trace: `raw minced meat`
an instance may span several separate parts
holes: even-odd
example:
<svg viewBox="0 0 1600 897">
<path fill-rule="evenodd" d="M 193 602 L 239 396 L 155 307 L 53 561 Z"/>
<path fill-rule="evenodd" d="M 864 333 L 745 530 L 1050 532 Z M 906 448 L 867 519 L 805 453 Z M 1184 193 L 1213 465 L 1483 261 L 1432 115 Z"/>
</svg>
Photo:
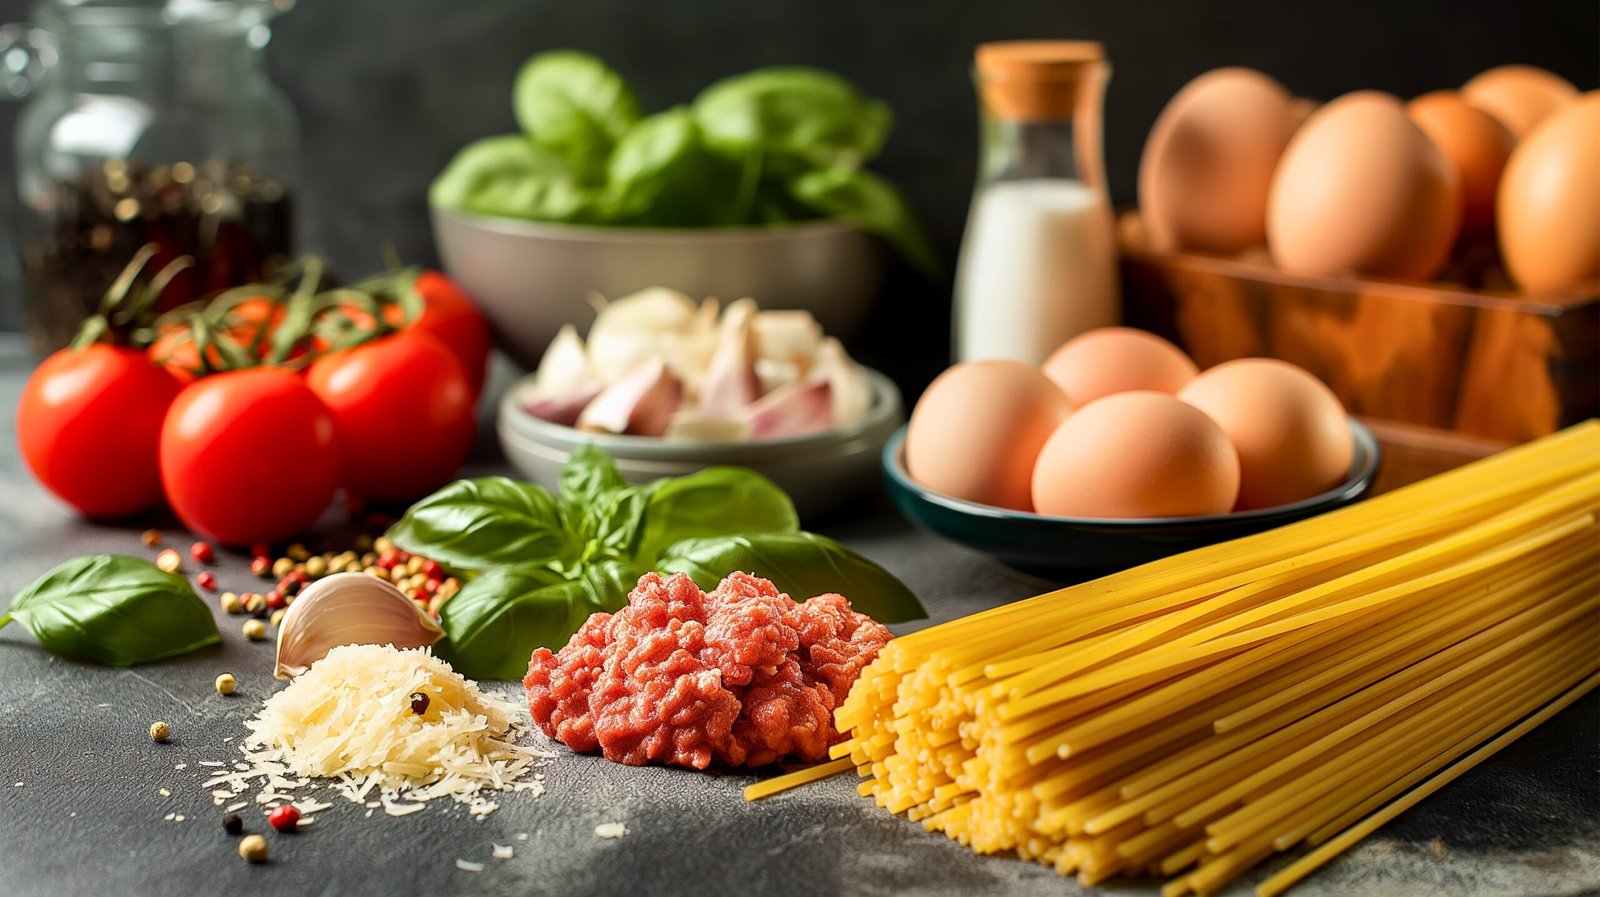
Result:
<svg viewBox="0 0 1600 897">
<path fill-rule="evenodd" d="M 743 573 L 731 573 L 713 592 L 702 592 L 685 573 L 666 577 L 651 573 L 639 579 L 626 607 L 615 614 L 595 613 L 558 653 L 542 647 L 533 653 L 525 683 L 532 717 L 547 734 L 577 751 L 601 751 L 608 759 L 632 765 L 658 763 L 703 769 L 714 763 L 731 766 L 760 766 L 784 760 L 821 761 L 839 736 L 832 724 L 832 710 L 842 702 L 859 674 L 891 637 L 886 627 L 851 609 L 847 598 L 832 593 L 796 603 L 769 581 Z"/>
</svg>

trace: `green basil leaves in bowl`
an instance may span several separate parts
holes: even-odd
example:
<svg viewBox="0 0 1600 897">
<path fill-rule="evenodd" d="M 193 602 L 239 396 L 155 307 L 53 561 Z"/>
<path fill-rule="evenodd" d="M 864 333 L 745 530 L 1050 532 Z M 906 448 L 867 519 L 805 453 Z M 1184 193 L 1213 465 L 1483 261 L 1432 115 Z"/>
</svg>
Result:
<svg viewBox="0 0 1600 897">
<path fill-rule="evenodd" d="M 649 571 L 688 573 L 702 588 L 711 588 L 735 569 L 767 578 L 798 601 L 826 592 L 844 593 L 855 609 L 887 624 L 926 616 L 913 594 L 888 571 L 827 537 L 801 532 L 790 496 L 760 474 L 739 467 L 711 467 L 691 475 L 627 484 L 608 455 L 591 446 L 574 453 L 562 475 L 559 492 L 501 477 L 456 481 L 412 506 L 386 534 L 398 547 L 436 559 L 468 581 L 441 609 L 441 623 L 448 636 L 435 649 L 463 674 L 475 678 L 522 679 L 535 647 L 560 648 L 593 612 L 620 610 L 639 577 Z"/>
<path fill-rule="evenodd" d="M 647 115 L 623 77 L 593 55 L 567 49 L 536 55 L 521 67 L 511 93 L 520 133 L 487 137 L 465 146 L 436 178 L 429 193 L 435 236 L 444 265 L 479 302 L 513 357 L 530 368 L 560 325 L 588 319 L 590 292 L 615 297 L 660 283 L 695 296 L 754 297 L 767 307 L 807 309 L 832 333 L 848 338 L 861 324 L 885 273 L 879 237 L 914 267 L 937 279 L 943 270 L 907 203 L 892 185 L 864 167 L 884 147 L 893 119 L 888 107 L 832 73 L 789 65 L 762 69 L 716 81 L 687 103 Z"/>
</svg>

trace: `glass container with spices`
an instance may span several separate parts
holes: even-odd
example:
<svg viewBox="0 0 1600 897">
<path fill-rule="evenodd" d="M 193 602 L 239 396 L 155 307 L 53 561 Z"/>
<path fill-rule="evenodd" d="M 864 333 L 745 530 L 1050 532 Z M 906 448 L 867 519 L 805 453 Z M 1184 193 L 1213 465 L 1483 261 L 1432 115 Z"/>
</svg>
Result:
<svg viewBox="0 0 1600 897">
<path fill-rule="evenodd" d="M 27 322 L 35 347 L 43 353 L 65 344 L 133 254 L 148 242 L 160 247 L 147 271 L 154 272 L 178 256 L 191 255 L 198 262 L 163 293 L 163 310 L 208 292 L 267 276 L 291 251 L 291 193 L 296 174 L 297 131 L 291 104 L 267 77 L 262 52 L 270 37 L 269 19 L 293 5 L 290 0 L 45 0 L 35 8 L 34 27 L 8 27 L 0 36 L 0 55 L 9 62 L 0 76 L 0 94 L 30 96 L 16 126 L 18 233 L 27 284 Z"/>
<path fill-rule="evenodd" d="M 981 110 L 980 170 L 957 268 L 954 302 L 953 341 L 956 361 L 1003 357 L 1038 365 L 1065 340 L 1093 328 L 1117 323 L 1120 318 L 1113 219 L 1104 175 L 1101 141 L 1102 105 L 1109 69 L 1100 43 L 1075 41 L 1012 41 L 981 44 L 977 49 L 975 71 Z"/>
</svg>

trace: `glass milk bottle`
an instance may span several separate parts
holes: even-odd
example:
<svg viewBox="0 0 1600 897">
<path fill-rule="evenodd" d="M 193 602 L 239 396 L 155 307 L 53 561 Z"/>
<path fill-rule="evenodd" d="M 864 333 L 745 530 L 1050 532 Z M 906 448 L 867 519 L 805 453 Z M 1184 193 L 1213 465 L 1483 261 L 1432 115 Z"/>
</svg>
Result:
<svg viewBox="0 0 1600 897">
<path fill-rule="evenodd" d="M 957 267 L 954 302 L 953 339 L 956 361 L 1003 357 L 1038 365 L 1064 341 L 1089 329 L 1118 323 L 1119 309 L 1113 217 L 1105 183 L 1101 144 L 1102 101 L 1109 70 L 1100 43 L 1073 41 L 1018 41 L 980 44 L 975 67 L 981 110 L 980 170 Z"/>
</svg>

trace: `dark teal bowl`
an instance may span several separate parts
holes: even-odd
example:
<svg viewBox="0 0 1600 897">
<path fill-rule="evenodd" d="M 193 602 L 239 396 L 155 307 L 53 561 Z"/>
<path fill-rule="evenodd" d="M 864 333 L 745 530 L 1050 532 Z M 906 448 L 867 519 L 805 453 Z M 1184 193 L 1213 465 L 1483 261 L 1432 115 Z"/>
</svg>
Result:
<svg viewBox="0 0 1600 897">
<path fill-rule="evenodd" d="M 1321 495 L 1278 507 L 1199 517 L 1123 519 L 1062 518 L 1009 510 L 957 499 L 928 489 L 911 480 L 904 465 L 905 426 L 889 439 L 883 453 L 886 487 L 893 502 L 908 519 L 945 538 L 991 555 L 1007 565 L 1031 574 L 1062 581 L 1081 581 L 1203 546 L 1249 535 L 1320 514 L 1356 502 L 1371 489 L 1382 459 L 1378 443 L 1366 428 L 1352 419 L 1350 423 L 1355 449 L 1350 476 L 1339 486 Z"/>
</svg>

